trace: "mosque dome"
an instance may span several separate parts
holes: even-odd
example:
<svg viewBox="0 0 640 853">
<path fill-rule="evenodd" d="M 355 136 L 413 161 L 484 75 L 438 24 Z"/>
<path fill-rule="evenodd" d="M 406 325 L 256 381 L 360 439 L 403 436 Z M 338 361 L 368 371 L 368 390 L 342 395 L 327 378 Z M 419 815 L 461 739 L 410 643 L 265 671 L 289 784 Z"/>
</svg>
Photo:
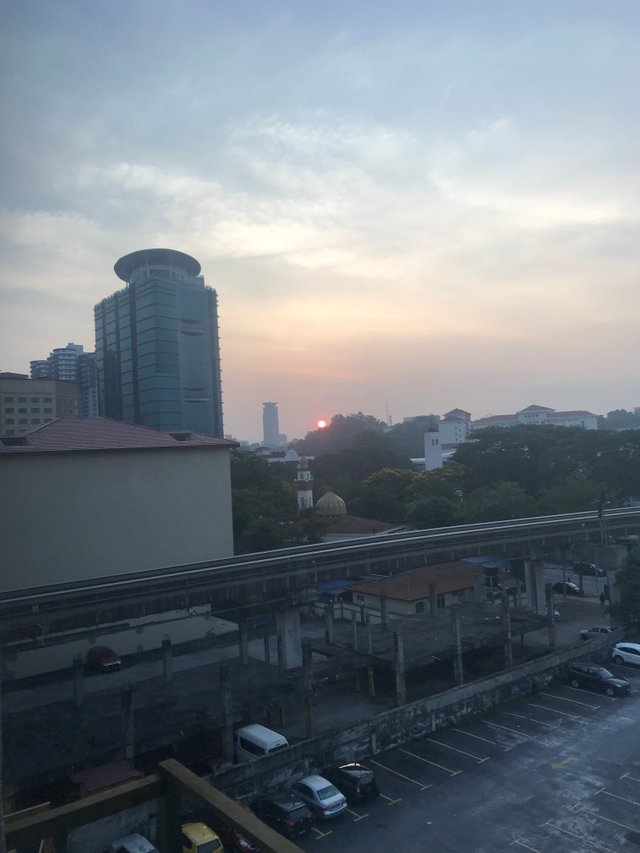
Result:
<svg viewBox="0 0 640 853">
<path fill-rule="evenodd" d="M 346 504 L 344 500 L 333 492 L 329 491 L 324 494 L 316 503 L 316 514 L 327 517 L 341 517 L 347 514 Z"/>
</svg>

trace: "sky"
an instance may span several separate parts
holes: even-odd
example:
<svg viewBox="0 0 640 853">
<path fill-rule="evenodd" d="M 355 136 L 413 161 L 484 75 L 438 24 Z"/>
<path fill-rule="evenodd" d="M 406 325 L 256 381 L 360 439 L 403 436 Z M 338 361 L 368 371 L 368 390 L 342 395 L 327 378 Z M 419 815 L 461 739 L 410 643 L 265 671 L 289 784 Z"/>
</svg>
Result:
<svg viewBox="0 0 640 853">
<path fill-rule="evenodd" d="M 476 417 L 517 411 L 531 404 L 595 412 L 639 406 L 637 325 L 640 312 L 639 155 L 640 4 L 635 0 L 477 0 L 395 0 L 254 0 L 0 0 L 0 156 L 0 370 L 28 372 L 30 362 L 71 341 L 94 349 L 93 305 L 121 287 L 112 269 L 117 258 L 137 249 L 165 246 L 193 254 L 218 295 L 225 432 L 253 442 L 262 438 L 262 401 L 278 401 L 281 432 L 300 438 L 322 418 L 361 411 L 389 421 L 461 407 Z"/>
</svg>

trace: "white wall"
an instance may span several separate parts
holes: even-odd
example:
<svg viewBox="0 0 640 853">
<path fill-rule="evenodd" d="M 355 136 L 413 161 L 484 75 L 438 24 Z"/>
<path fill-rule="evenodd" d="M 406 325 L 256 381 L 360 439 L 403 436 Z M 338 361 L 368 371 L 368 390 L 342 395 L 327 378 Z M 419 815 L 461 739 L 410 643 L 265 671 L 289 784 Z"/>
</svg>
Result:
<svg viewBox="0 0 640 853">
<path fill-rule="evenodd" d="M 174 448 L 128 451 L 23 454 L 19 452 L 0 454 L 0 560 L 0 591 L 113 575 L 231 556 L 233 548 L 229 449 L 222 447 L 191 448 Z"/>
</svg>

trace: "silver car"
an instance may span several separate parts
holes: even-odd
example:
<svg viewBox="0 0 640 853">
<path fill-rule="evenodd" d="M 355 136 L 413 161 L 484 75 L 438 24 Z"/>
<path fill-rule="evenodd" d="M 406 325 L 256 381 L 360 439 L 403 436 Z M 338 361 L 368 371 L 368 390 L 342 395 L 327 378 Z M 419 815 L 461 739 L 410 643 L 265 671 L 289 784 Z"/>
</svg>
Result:
<svg viewBox="0 0 640 853">
<path fill-rule="evenodd" d="M 347 808 L 347 799 L 333 784 L 323 777 L 316 775 L 311 775 L 293 783 L 290 787 L 291 791 L 307 804 L 320 819 L 327 819 L 335 817 L 345 812 Z"/>
</svg>

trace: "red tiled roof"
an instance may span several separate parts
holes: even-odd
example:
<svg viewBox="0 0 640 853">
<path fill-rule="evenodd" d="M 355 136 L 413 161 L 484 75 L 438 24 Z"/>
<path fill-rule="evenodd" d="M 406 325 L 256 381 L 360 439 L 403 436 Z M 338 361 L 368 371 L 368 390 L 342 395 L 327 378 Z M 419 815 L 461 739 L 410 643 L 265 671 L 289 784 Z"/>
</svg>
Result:
<svg viewBox="0 0 640 853">
<path fill-rule="evenodd" d="M 474 587 L 474 577 L 484 575 L 484 570 L 480 567 L 474 566 L 462 560 L 450 563 L 421 568 L 415 571 L 405 572 L 384 580 L 366 581 L 351 586 L 350 590 L 355 593 L 374 595 L 391 599 L 406 601 L 413 601 L 428 598 L 430 585 L 435 584 L 438 595 Z"/>
<path fill-rule="evenodd" d="M 127 761 L 122 760 L 94 768 L 70 774 L 69 779 L 79 785 L 83 796 L 109 787 L 135 779 L 143 778 L 145 774 L 131 766 Z"/>
<path fill-rule="evenodd" d="M 517 421 L 517 415 L 515 414 L 497 415 L 489 416 L 482 418 L 476 420 L 472 422 L 472 426 L 480 423 L 492 423 L 510 421 Z"/>
<path fill-rule="evenodd" d="M 231 447 L 236 446 L 236 442 L 187 431 L 164 432 L 147 427 L 107 418 L 58 418 L 24 435 L 0 438 L 0 452 L 11 453 L 55 452 L 72 451 L 97 451 L 131 449 L 196 447 L 208 446 Z"/>
</svg>

